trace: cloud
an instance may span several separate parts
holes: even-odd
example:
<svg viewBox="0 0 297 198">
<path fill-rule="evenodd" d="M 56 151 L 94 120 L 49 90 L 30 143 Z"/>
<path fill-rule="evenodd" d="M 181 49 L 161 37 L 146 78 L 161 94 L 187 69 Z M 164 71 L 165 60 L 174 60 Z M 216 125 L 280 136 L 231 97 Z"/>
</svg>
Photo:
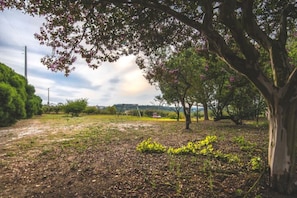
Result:
<svg viewBox="0 0 297 198">
<path fill-rule="evenodd" d="M 66 78 L 63 73 L 57 72 L 57 73 L 49 71 L 39 60 L 46 55 L 51 53 L 51 49 L 47 47 L 39 45 L 39 43 L 34 37 L 34 33 L 38 33 L 44 20 L 43 18 L 33 17 L 25 15 L 18 11 L 14 10 L 7 10 L 0 13 L 0 61 L 13 69 L 18 73 L 24 75 L 24 49 L 27 45 L 28 73 L 28 81 L 36 88 L 36 94 L 43 98 L 43 103 L 47 103 L 49 97 L 50 103 L 56 103 L 60 102 L 65 103 L 67 99 L 70 100 L 82 98 L 87 98 L 90 105 L 109 105 L 125 103 L 150 104 L 156 95 L 160 95 L 158 91 L 146 81 L 135 62 L 135 56 L 125 56 L 120 58 L 117 62 L 111 63 L 102 63 L 98 69 L 94 70 L 88 67 L 80 57 L 74 65 L 76 69 Z"/>
</svg>

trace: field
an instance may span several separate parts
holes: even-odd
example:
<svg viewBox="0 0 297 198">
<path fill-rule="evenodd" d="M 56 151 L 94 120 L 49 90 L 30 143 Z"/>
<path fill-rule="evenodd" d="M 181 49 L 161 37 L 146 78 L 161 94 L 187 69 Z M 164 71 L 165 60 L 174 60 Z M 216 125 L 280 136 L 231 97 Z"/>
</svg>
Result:
<svg viewBox="0 0 297 198">
<path fill-rule="evenodd" d="M 270 191 L 267 185 L 268 179 L 266 164 L 266 157 L 268 140 L 267 125 L 264 121 L 257 125 L 253 123 L 247 123 L 242 126 L 236 126 L 228 121 L 215 122 L 211 121 L 192 122 L 190 131 L 184 130 L 184 122 L 177 122 L 173 120 L 119 116 L 85 116 L 73 118 L 62 115 L 44 115 L 32 119 L 19 121 L 14 127 L 0 128 L 0 197 L 188 197 L 282 197 Z M 164 151 L 159 153 L 154 152 L 156 147 L 135 149 L 142 142 L 146 142 L 149 138 L 155 143 L 164 147 Z M 201 149 L 195 153 L 187 152 L 178 152 L 190 145 L 204 142 Z M 205 142 L 207 137 L 217 137 L 213 142 Z M 176 152 L 167 153 L 170 148 Z"/>
</svg>

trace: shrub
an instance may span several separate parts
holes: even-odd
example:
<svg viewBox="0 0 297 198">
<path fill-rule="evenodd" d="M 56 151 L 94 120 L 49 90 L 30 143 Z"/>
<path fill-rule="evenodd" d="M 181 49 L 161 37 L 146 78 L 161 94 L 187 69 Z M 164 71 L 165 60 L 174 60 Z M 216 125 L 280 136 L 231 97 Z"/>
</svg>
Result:
<svg viewBox="0 0 297 198">
<path fill-rule="evenodd" d="M 73 101 L 71 100 L 67 100 L 67 104 L 64 107 L 64 111 L 65 113 L 69 113 L 73 116 L 78 116 L 81 112 L 85 111 L 84 110 L 87 106 L 87 99 L 78 99 Z"/>
<path fill-rule="evenodd" d="M 174 148 L 170 147 L 167 152 L 167 153 L 172 154 L 199 154 L 206 155 L 213 152 L 213 148 L 211 143 L 216 142 L 217 140 L 217 136 L 205 136 L 207 137 L 203 140 L 195 142 L 187 142 L 189 143 L 185 146 L 180 147 L 178 148 Z"/>
<path fill-rule="evenodd" d="M 252 157 L 249 163 L 250 166 L 253 171 L 258 171 L 262 170 L 262 161 L 260 157 L 259 156 L 256 156 Z"/>
<path fill-rule="evenodd" d="M 162 153 L 166 151 L 166 147 L 161 144 L 157 142 L 151 140 L 153 139 L 150 138 L 146 140 L 145 140 L 138 144 L 136 150 L 144 153 Z"/>
<path fill-rule="evenodd" d="M 235 163 L 240 161 L 239 157 L 235 154 L 225 154 L 220 151 L 221 150 L 215 151 L 212 144 L 212 143 L 217 142 L 217 136 L 206 136 L 203 140 L 195 142 L 188 142 L 187 145 L 180 147 L 176 148 L 170 147 L 167 150 L 167 147 L 159 143 L 154 141 L 150 138 L 146 140 L 145 140 L 138 144 L 136 150 L 145 153 L 163 153 L 167 151 L 168 154 L 177 155 L 190 155 L 188 154 L 195 155 L 200 155 L 212 157 L 216 158 L 220 160 L 226 161 L 230 163 Z"/>
<path fill-rule="evenodd" d="M 96 114 L 100 112 L 98 110 L 97 107 L 93 106 L 90 106 L 86 107 L 86 108 L 83 112 L 87 114 Z"/>
</svg>

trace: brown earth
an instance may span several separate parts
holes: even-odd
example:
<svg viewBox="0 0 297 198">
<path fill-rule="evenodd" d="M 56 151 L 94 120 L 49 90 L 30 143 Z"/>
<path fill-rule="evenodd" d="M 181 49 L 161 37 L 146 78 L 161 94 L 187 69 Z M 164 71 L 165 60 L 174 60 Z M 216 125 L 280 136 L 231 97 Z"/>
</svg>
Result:
<svg viewBox="0 0 297 198">
<path fill-rule="evenodd" d="M 210 121 L 191 124 L 192 131 L 183 131 L 184 123 L 180 122 L 154 120 L 132 119 L 110 117 L 86 116 L 78 118 L 72 118 L 60 116 L 50 120 L 47 115 L 28 120 L 22 120 L 13 126 L 0 129 L 0 197 L 202 197 L 285 197 L 272 192 L 267 185 L 268 181 L 268 174 L 265 167 L 267 142 L 267 126 L 258 127 L 249 125 L 235 126 L 229 122 L 216 122 Z M 174 147 L 181 147 L 191 141 L 203 140 L 208 135 L 216 135 L 218 139 L 213 148 L 227 154 L 237 155 L 241 161 L 232 163 L 212 156 L 194 155 L 176 155 L 149 153 L 143 153 L 136 151 L 136 146 L 142 141 L 150 137 L 163 145 Z M 255 171 L 251 170 L 250 159 L 255 156 L 260 156 L 262 169 Z M 249 142 L 253 145 L 248 149 L 244 149 L 233 139 L 237 137 L 243 137 L 245 142 Z"/>
</svg>

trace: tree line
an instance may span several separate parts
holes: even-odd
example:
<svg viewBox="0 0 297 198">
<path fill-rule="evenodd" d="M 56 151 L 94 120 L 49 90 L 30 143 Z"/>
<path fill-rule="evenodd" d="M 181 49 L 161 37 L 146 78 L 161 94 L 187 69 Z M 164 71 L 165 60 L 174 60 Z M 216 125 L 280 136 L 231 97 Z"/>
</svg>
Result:
<svg viewBox="0 0 297 198">
<path fill-rule="evenodd" d="M 155 98 L 158 100 L 164 100 L 168 105 L 173 105 L 178 116 L 182 110 L 186 120 L 186 129 L 188 129 L 191 122 L 191 110 L 193 105 L 203 104 L 204 113 L 204 119 L 208 121 L 208 109 L 210 109 L 213 115 L 215 121 L 228 118 L 232 120 L 235 124 L 242 124 L 243 119 L 257 119 L 265 111 L 266 105 L 264 99 L 258 91 L 246 78 L 235 71 L 230 69 L 226 63 L 221 60 L 214 54 L 206 54 L 192 47 L 183 50 L 177 53 L 173 53 L 168 57 L 168 50 L 159 52 L 158 58 L 154 57 L 150 59 L 150 63 L 139 67 L 144 71 L 146 79 L 152 84 L 156 86 L 161 91 L 162 95 Z"/>
<path fill-rule="evenodd" d="M 30 85 L 25 77 L 17 73 L 9 67 L 1 63 L 0 64 L 0 126 L 2 127 L 11 125 L 15 123 L 19 120 L 22 119 L 30 118 L 34 115 L 40 115 L 42 112 L 42 100 L 39 96 L 35 95 L 35 90 L 34 86 Z"/>
</svg>

